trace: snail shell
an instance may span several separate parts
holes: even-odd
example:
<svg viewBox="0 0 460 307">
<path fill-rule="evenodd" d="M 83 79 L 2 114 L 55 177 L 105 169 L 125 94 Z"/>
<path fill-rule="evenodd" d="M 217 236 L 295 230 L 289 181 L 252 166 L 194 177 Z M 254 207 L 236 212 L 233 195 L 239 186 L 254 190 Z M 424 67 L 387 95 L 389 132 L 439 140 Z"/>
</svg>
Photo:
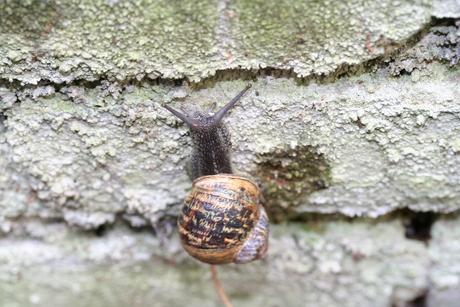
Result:
<svg viewBox="0 0 460 307">
<path fill-rule="evenodd" d="M 184 201 L 178 221 L 179 234 L 182 245 L 190 255 L 201 261 L 211 264 L 244 263 L 264 257 L 266 253 L 268 244 L 268 218 L 263 207 L 259 203 L 260 189 L 250 180 L 242 177 L 229 174 L 220 174 L 200 177 L 194 181 L 192 191 Z"/>
</svg>

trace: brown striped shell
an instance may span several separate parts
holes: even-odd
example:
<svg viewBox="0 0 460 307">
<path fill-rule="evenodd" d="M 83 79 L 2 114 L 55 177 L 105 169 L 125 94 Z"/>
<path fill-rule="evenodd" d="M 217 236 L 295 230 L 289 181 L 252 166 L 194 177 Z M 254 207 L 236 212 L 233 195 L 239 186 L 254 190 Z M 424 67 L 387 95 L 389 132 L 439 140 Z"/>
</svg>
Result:
<svg viewBox="0 0 460 307">
<path fill-rule="evenodd" d="M 190 255 L 201 261 L 211 264 L 244 263 L 264 257 L 268 246 L 268 219 L 265 211 L 259 203 L 260 191 L 256 184 L 245 178 L 229 174 L 220 174 L 200 177 L 194 181 L 192 191 L 184 201 L 178 221 L 179 234 L 182 245 Z"/>
</svg>

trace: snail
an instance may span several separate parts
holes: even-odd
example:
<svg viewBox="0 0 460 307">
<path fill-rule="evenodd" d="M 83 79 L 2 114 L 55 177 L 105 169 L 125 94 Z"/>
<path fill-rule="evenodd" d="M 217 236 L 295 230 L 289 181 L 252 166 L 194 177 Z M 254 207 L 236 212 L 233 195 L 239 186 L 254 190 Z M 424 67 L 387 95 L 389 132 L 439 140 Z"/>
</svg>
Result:
<svg viewBox="0 0 460 307">
<path fill-rule="evenodd" d="M 186 251 L 193 257 L 203 262 L 211 264 L 244 263 L 265 257 L 268 246 L 268 216 L 259 201 L 260 191 L 257 185 L 249 179 L 232 174 L 232 170 L 229 150 L 231 145 L 228 131 L 221 120 L 226 113 L 253 85 L 249 84 L 236 97 L 214 114 L 215 103 L 205 112 L 201 111 L 189 112 L 183 108 L 181 113 L 166 105 L 161 105 L 188 125 L 193 138 L 194 148 L 191 159 L 191 176 L 193 180 L 192 189 L 190 193 L 183 202 L 178 220 L 178 230 L 181 243 Z"/>
</svg>

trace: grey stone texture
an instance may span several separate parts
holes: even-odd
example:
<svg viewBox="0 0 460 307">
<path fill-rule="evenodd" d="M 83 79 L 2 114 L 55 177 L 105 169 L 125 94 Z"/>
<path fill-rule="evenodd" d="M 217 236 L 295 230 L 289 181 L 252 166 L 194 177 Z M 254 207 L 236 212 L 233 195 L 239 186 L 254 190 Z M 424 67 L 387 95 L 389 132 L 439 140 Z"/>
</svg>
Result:
<svg viewBox="0 0 460 307">
<path fill-rule="evenodd" d="M 249 82 L 254 85 L 225 119 L 232 135 L 232 156 L 236 173 L 251 177 L 262 186 L 265 203 L 273 222 L 268 259 L 249 264 L 218 267 L 223 285 L 235 306 L 406 306 L 418 298 L 430 306 L 457 306 L 460 299 L 459 239 L 460 175 L 460 3 L 456 1 L 285 1 L 3 1 L 0 9 L 0 306 L 220 306 L 207 266 L 190 259 L 181 248 L 175 234 L 174 219 L 191 186 L 186 170 L 192 144 L 187 127 L 160 106 L 164 102 L 174 107 L 207 108 L 213 102 L 223 106 Z M 391 212 L 402 209 L 440 214 L 426 242 L 405 239 L 403 218 Z"/>
</svg>

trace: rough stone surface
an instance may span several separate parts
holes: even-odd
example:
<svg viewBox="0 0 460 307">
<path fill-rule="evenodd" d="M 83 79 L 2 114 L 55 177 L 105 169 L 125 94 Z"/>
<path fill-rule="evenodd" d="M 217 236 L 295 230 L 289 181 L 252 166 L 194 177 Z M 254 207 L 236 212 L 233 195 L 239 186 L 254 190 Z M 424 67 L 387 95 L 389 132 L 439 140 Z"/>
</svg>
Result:
<svg viewBox="0 0 460 307">
<path fill-rule="evenodd" d="M 383 54 L 386 44 L 401 43 L 430 21 L 431 0 L 395 1 L 288 1 L 218 1 L 214 0 L 189 2 L 177 1 L 79 1 L 46 1 L 38 4 L 33 1 L 5 1 L 1 3 L 0 38 L 0 75 L 7 80 L 19 80 L 24 84 L 36 84 L 41 80 L 48 80 L 55 83 L 71 82 L 75 80 L 118 80 L 150 78 L 187 78 L 197 80 L 214 75 L 217 70 L 241 68 L 246 69 L 269 67 L 294 70 L 299 77 L 313 74 L 330 73 L 343 64 L 356 64 Z"/>
<path fill-rule="evenodd" d="M 404 225 L 400 220 L 384 221 L 356 220 L 352 223 L 339 221 L 304 224 L 292 223 L 286 226 L 273 226 L 269 254 L 265 260 L 243 265 L 230 265 L 217 267 L 221 282 L 235 306 L 302 306 L 309 305 L 332 306 L 410 306 L 410 302 L 424 296 L 429 290 L 431 306 L 455 307 L 460 287 L 460 245 L 458 239 L 460 235 L 460 220 L 456 219 L 440 219 L 434 226 L 429 244 L 404 238 Z M 24 306 L 221 306 L 211 281 L 209 267 L 189 258 L 181 249 L 177 237 L 167 238 L 167 245 L 147 231 L 137 232 L 120 225 L 108 231 L 101 238 L 88 233 L 76 233 L 68 230 L 64 223 L 47 223 L 31 220 L 26 223 L 14 226 L 15 237 L 0 240 L 0 304 L 5 307 Z M 446 301 L 446 295 L 439 299 L 439 294 L 450 289 L 452 302 Z"/>
<path fill-rule="evenodd" d="M 459 18 L 460 16 L 460 1 L 456 0 L 434 0 L 433 3 L 433 16 L 434 16 L 438 18 Z"/>
<path fill-rule="evenodd" d="M 253 177 L 263 188 L 264 202 L 274 220 L 284 225 L 273 225 L 268 259 L 242 266 L 231 265 L 219 268 L 223 285 L 236 306 L 412 306 L 421 301 L 429 306 L 458 306 L 460 287 L 458 217 L 440 217 L 433 227 L 429 244 L 406 239 L 403 221 L 385 214 L 401 208 L 442 214 L 459 210 L 460 191 L 460 32 L 458 19 L 430 20 L 436 18 L 458 18 L 458 1 L 414 1 L 309 1 L 203 1 L 191 3 L 164 1 L 5 1 L 0 4 L 0 225 L 0 306 L 9 306 L 213 306 L 220 306 L 207 266 L 198 264 L 182 251 L 175 235 L 174 217 L 191 184 L 185 170 L 192 144 L 186 127 L 160 106 L 164 102 L 176 107 L 206 108 L 214 101 L 223 106 L 250 81 L 254 86 L 225 119 L 232 133 L 233 160 L 236 172 Z M 355 219 L 311 222 L 310 213 L 344 215 Z M 288 218 L 310 222 L 297 224 Z M 429 237 L 429 226 L 421 233 Z"/>
<path fill-rule="evenodd" d="M 280 170 L 273 181 L 259 174 L 257 162 L 276 150 L 292 152 L 303 148 L 312 155 L 311 159 L 322 156 L 326 164 L 324 171 L 328 186 L 313 192 L 300 190 L 286 198 L 278 199 L 276 193 L 266 194 L 270 206 L 280 206 L 300 212 L 340 213 L 351 216 L 378 216 L 403 207 L 424 211 L 452 212 L 459 209 L 460 186 L 459 101 L 459 70 L 435 63 L 420 71 L 427 76 L 414 83 L 412 75 L 403 75 L 397 78 L 381 73 L 370 73 L 338 80 L 329 84 L 314 83 L 300 86 L 293 79 L 277 78 L 260 79 L 254 83 L 254 90 L 244 98 L 226 119 L 232 131 L 235 168 L 251 174 L 268 189 L 281 183 L 289 187 L 289 176 L 296 175 Z M 246 84 L 241 81 L 227 81 L 192 93 L 184 86 L 173 87 L 147 84 L 123 87 L 104 83 L 93 89 L 78 90 L 73 87 L 51 88 L 47 86 L 16 91 L 20 103 L 14 103 L 5 111 L 7 128 L 0 136 L 4 154 L 0 161 L 4 171 L 0 178 L 4 187 L 0 192 L 3 218 L 15 218 L 23 216 L 62 217 L 69 223 L 91 228 L 114 220 L 119 213 L 134 217 L 134 223 L 140 222 L 139 215 L 154 224 L 179 204 L 191 187 L 185 169 L 191 147 L 188 129 L 159 106 L 188 91 L 186 103 L 203 105 L 212 101 L 226 102 Z M 110 87 L 120 89 L 109 95 Z"/>
</svg>

